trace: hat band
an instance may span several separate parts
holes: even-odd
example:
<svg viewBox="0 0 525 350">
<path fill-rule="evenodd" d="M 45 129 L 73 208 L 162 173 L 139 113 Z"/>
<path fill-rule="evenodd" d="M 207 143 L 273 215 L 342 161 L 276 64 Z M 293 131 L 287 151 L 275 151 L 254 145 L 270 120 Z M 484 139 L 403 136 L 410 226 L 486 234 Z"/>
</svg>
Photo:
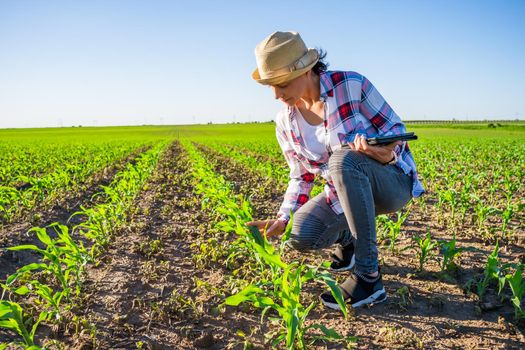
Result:
<svg viewBox="0 0 525 350">
<path fill-rule="evenodd" d="M 310 65 L 313 61 L 309 60 L 310 56 L 308 50 L 305 55 L 304 55 L 298 60 L 292 64 L 278 69 L 267 72 L 262 72 L 261 77 L 264 79 L 273 78 L 285 75 L 294 71 L 302 69 Z"/>
</svg>

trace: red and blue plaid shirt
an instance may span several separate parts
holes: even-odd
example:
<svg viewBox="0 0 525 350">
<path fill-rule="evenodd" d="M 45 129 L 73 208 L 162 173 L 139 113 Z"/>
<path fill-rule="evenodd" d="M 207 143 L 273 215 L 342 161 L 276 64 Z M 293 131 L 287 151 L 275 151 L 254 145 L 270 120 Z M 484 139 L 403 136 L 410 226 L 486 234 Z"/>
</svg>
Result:
<svg viewBox="0 0 525 350">
<path fill-rule="evenodd" d="M 283 202 L 277 216 L 282 220 L 288 221 L 292 213 L 308 201 L 313 185 L 315 175 L 319 174 L 327 181 L 324 190 L 327 202 L 336 214 L 343 213 L 334 185 L 328 171 L 328 162 L 330 155 L 344 144 L 353 142 L 356 134 L 364 134 L 367 138 L 400 134 L 406 132 L 405 126 L 399 117 L 366 77 L 355 72 L 329 71 L 320 75 L 320 95 L 325 104 L 325 114 L 324 125 L 326 133 L 326 145 L 327 151 L 323 154 L 315 154 L 306 149 L 304 141 L 299 131 L 297 119 L 299 111 L 294 107 L 286 106 L 280 110 L 276 118 L 276 136 L 290 169 L 290 178 Z M 417 197 L 424 193 L 424 189 L 418 179 L 414 160 L 407 143 L 404 142 L 394 148 L 398 159 L 396 165 L 413 178 L 412 196 Z"/>
</svg>

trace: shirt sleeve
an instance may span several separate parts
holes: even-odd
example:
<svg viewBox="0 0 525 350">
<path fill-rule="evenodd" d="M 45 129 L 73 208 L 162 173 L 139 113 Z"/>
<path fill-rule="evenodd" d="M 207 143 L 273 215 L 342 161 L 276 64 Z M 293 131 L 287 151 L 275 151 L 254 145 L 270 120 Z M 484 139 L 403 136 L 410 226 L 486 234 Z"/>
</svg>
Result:
<svg viewBox="0 0 525 350">
<path fill-rule="evenodd" d="M 383 136 L 398 135 L 406 132 L 406 127 L 400 118 L 377 90 L 375 87 L 366 77 L 362 76 L 361 96 L 360 109 L 360 113 L 367 118 L 378 131 L 378 135 Z M 403 141 L 401 145 L 395 146 L 394 151 L 399 159 L 404 149 L 407 141 Z"/>
<path fill-rule="evenodd" d="M 288 222 L 290 218 L 290 214 L 293 213 L 309 200 L 310 194 L 313 187 L 315 176 L 306 169 L 298 159 L 296 154 L 285 132 L 281 127 L 277 126 L 276 131 L 277 139 L 286 160 L 290 169 L 290 178 L 284 198 L 277 215 L 278 219 Z"/>
</svg>

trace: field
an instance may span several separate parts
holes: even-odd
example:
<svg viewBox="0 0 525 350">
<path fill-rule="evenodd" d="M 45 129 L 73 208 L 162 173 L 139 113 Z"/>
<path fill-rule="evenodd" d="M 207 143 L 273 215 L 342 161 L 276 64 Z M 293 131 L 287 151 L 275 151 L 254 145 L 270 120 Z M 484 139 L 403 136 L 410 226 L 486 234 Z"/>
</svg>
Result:
<svg viewBox="0 0 525 350">
<path fill-rule="evenodd" d="M 319 306 L 318 295 L 346 278 L 344 274 L 331 275 L 326 268 L 331 251 L 298 253 L 284 244 L 288 234 L 269 241 L 243 224 L 252 219 L 272 218 L 280 205 L 288 180 L 288 169 L 275 138 L 273 123 L 253 124 L 0 130 L 0 349 L 271 349 L 413 348 L 418 349 L 525 349 L 525 123 L 494 125 L 480 124 L 406 125 L 420 137 L 410 144 L 426 194 L 400 212 L 377 217 L 379 253 L 388 301 L 372 307 L 338 312 Z M 323 185 L 318 179 L 312 193 L 319 193 Z"/>
</svg>

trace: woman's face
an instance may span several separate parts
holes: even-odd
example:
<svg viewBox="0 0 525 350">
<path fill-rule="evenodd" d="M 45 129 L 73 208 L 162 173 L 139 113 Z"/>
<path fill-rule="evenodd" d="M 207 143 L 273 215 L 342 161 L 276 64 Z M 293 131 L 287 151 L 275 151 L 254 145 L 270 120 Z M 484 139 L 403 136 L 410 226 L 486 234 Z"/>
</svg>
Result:
<svg viewBox="0 0 525 350">
<path fill-rule="evenodd" d="M 300 98 L 304 95 L 307 85 L 307 72 L 294 79 L 277 85 L 270 85 L 274 93 L 276 99 L 278 99 L 284 103 L 289 106 L 294 106 Z"/>
</svg>

